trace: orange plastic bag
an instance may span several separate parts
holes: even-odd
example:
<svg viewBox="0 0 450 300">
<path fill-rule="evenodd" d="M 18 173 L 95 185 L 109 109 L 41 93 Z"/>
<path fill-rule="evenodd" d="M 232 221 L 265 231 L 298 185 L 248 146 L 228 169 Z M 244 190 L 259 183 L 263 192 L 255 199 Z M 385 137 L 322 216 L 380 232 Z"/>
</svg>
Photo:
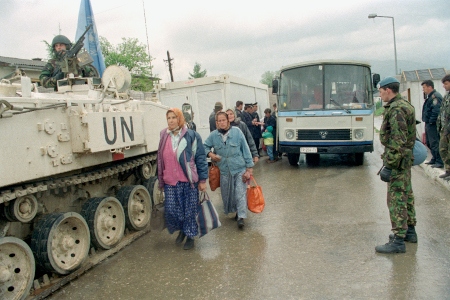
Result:
<svg viewBox="0 0 450 300">
<path fill-rule="evenodd" d="M 211 191 L 215 191 L 219 186 L 220 188 L 220 171 L 218 167 L 215 163 L 212 163 L 212 165 L 210 168 L 208 176 L 209 176 L 209 183 L 211 190 Z"/>
<path fill-rule="evenodd" d="M 250 184 L 248 188 L 247 189 L 247 202 L 248 208 L 251 212 L 256 213 L 260 213 L 264 210 L 265 204 L 265 202 L 261 186 L 258 186 L 253 176 L 251 176 L 250 180 Z M 252 180 L 254 183 L 254 185 L 252 185 Z"/>
</svg>

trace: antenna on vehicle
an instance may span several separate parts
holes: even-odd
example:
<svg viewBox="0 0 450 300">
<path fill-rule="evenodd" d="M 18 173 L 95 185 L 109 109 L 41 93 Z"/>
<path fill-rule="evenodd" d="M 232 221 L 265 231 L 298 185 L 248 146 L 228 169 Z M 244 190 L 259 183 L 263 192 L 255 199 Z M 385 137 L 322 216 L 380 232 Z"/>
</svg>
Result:
<svg viewBox="0 0 450 300">
<path fill-rule="evenodd" d="M 148 31 L 147 27 L 146 18 L 145 9 L 144 0 L 142 0 L 144 16 L 145 26 L 146 30 L 147 46 L 148 54 L 149 58 L 150 72 L 150 77 L 153 77 L 152 72 L 153 74 L 152 70 L 151 59 L 149 47 L 148 35 Z"/>
</svg>

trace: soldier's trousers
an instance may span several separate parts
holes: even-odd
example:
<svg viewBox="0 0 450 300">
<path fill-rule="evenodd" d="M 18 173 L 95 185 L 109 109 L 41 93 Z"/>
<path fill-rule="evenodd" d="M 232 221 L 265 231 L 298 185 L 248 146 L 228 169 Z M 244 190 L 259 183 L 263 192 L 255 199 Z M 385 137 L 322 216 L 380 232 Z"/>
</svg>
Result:
<svg viewBox="0 0 450 300">
<path fill-rule="evenodd" d="M 446 171 L 450 171 L 450 152 L 449 154 L 450 148 L 450 135 L 444 135 L 444 133 L 442 130 L 440 136 L 439 148 L 439 152 L 443 162 L 444 162 L 444 166 Z"/>
<path fill-rule="evenodd" d="M 408 225 L 416 226 L 416 216 L 414 202 L 414 196 L 411 183 L 411 168 L 404 170 L 399 170 L 393 169 L 391 175 L 391 179 L 388 185 L 387 201 L 393 233 L 401 237 L 405 237 Z"/>
</svg>

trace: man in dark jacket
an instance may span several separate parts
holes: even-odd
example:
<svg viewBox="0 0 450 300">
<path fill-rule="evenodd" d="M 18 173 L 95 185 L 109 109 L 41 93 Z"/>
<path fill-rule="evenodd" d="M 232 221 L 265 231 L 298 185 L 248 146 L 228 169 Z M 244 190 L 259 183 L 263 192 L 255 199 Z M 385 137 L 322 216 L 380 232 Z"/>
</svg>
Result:
<svg viewBox="0 0 450 300">
<path fill-rule="evenodd" d="M 426 143 L 431 152 L 432 156 L 431 160 L 425 163 L 430 165 L 434 168 L 441 168 L 444 166 L 443 162 L 439 153 L 439 139 L 440 141 L 439 133 L 437 129 L 436 122 L 439 115 L 442 101 L 442 95 L 434 89 L 434 82 L 430 80 L 426 80 L 421 83 L 423 90 L 425 98 L 426 98 L 422 109 L 422 120 L 425 124 Z"/>
<path fill-rule="evenodd" d="M 247 126 L 250 131 L 251 132 L 252 132 L 251 127 L 252 129 L 252 119 L 253 121 L 252 114 L 253 110 L 252 105 L 247 103 L 244 107 L 244 111 L 242 113 L 242 117 L 241 121 L 243 121 Z"/>
<path fill-rule="evenodd" d="M 276 119 L 273 115 L 271 111 L 271 109 L 267 108 L 264 111 L 265 115 L 264 120 L 264 130 L 267 129 L 268 126 L 272 126 L 273 130 L 272 133 L 274 141 L 273 150 L 273 152 L 274 160 L 277 161 L 279 160 L 279 156 L 277 150 L 277 138 L 276 140 L 277 134 Z"/>
<path fill-rule="evenodd" d="M 252 121 L 252 125 L 251 130 L 252 134 L 255 144 L 259 152 L 260 146 L 260 140 L 262 136 L 261 127 L 262 123 L 260 122 L 260 118 L 258 112 L 258 106 L 257 102 L 253 104 L 253 106 Z"/>
<path fill-rule="evenodd" d="M 243 102 L 238 100 L 237 102 L 236 100 L 235 114 L 236 118 L 240 120 L 242 120 L 242 116 Z"/>
</svg>

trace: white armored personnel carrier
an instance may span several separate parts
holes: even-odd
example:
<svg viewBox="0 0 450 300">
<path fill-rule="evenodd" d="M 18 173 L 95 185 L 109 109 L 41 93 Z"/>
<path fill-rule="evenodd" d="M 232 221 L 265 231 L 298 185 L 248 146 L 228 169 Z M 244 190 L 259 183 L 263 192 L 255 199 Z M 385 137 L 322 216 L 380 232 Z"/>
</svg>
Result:
<svg viewBox="0 0 450 300">
<path fill-rule="evenodd" d="M 167 108 L 151 101 L 132 100 L 127 92 L 131 79 L 129 72 L 123 67 L 111 66 L 106 69 L 102 78 L 81 78 L 69 77 L 58 81 L 58 93 L 40 93 L 27 77 L 19 76 L 13 80 L 3 80 L 0 84 L 0 128 L 2 135 L 0 162 L 0 299 L 25 299 L 29 294 L 36 274 L 53 274 L 66 275 L 78 269 L 88 257 L 91 249 L 113 249 L 127 234 L 145 229 L 149 223 L 153 201 L 158 193 L 156 178 L 156 157 L 160 130 L 166 126 L 165 115 Z"/>
</svg>

